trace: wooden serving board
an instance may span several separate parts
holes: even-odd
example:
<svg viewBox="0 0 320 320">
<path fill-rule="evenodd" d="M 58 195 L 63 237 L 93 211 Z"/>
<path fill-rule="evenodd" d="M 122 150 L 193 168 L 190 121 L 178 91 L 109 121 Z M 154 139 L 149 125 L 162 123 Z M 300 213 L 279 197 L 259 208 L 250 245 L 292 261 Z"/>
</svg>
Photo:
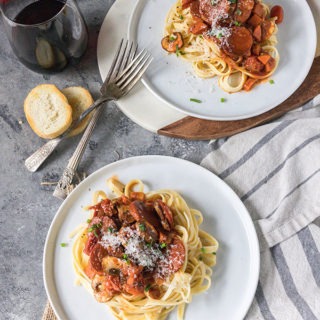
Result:
<svg viewBox="0 0 320 320">
<path fill-rule="evenodd" d="M 289 111 L 299 107 L 320 93 L 320 57 L 316 57 L 308 75 L 300 87 L 286 100 L 278 106 L 260 115 L 248 119 L 229 121 L 216 121 L 199 119 L 189 116 L 183 118 L 158 130 L 158 133 L 167 136 L 192 140 L 206 140 L 230 136 L 262 124 L 278 117 Z"/>
</svg>

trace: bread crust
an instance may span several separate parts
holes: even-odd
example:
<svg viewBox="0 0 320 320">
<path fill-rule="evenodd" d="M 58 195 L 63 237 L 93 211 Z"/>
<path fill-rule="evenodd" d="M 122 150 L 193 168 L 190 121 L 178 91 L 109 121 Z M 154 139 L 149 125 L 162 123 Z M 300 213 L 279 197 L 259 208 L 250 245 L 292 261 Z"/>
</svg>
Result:
<svg viewBox="0 0 320 320">
<path fill-rule="evenodd" d="M 89 91 L 83 87 L 77 86 L 69 87 L 60 90 L 66 97 L 68 101 L 72 108 L 72 121 L 78 118 L 82 112 L 89 108 L 93 103 L 94 101 Z M 86 118 L 81 121 L 79 125 L 70 132 L 69 136 L 74 136 L 80 134 L 85 129 L 89 122 L 92 116 L 91 112 Z"/>
<path fill-rule="evenodd" d="M 72 108 L 69 104 L 67 99 L 60 91 L 55 85 L 49 84 L 41 84 L 32 89 L 27 96 L 24 102 L 24 111 L 28 122 L 32 130 L 39 136 L 45 139 L 52 139 L 57 137 L 68 129 L 72 122 Z M 50 132 L 51 133 L 46 132 L 45 125 L 50 126 L 50 119 L 42 119 L 43 123 L 38 119 L 36 119 L 34 110 L 37 110 L 39 117 L 44 114 L 44 112 L 39 104 L 39 99 L 49 99 L 48 97 L 53 98 L 53 96 L 57 102 L 58 100 L 59 106 L 53 106 L 64 110 L 65 116 L 60 119 L 61 122 L 54 131 Z"/>
</svg>

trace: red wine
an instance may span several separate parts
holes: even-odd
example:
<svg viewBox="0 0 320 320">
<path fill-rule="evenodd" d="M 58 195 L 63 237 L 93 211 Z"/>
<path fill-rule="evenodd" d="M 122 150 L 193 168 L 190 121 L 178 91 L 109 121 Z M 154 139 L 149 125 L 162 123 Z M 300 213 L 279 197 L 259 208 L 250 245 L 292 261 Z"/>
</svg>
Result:
<svg viewBox="0 0 320 320">
<path fill-rule="evenodd" d="M 77 63 L 84 52 L 87 46 L 88 39 L 86 26 L 80 13 L 74 4 L 69 5 L 69 1 L 63 0 L 39 0 L 28 5 L 19 12 L 13 20 L 18 25 L 13 25 L 11 34 L 9 38 L 14 51 L 21 62 L 34 71 L 42 73 L 53 73 L 61 70 L 67 66 L 70 62 Z"/>
<path fill-rule="evenodd" d="M 23 9 L 17 15 L 14 19 L 14 22 L 22 24 L 30 25 L 42 23 L 49 20 L 59 13 L 65 4 L 65 1 L 53 0 L 40 0 L 30 4 Z"/>
</svg>

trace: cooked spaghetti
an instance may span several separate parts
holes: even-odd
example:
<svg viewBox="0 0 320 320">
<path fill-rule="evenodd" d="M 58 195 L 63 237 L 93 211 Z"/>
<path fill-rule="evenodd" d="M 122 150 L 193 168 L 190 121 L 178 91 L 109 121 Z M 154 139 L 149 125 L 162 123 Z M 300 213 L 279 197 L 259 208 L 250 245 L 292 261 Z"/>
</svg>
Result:
<svg viewBox="0 0 320 320">
<path fill-rule="evenodd" d="M 190 208 L 182 197 L 177 192 L 170 190 L 162 190 L 143 193 L 144 184 L 139 180 L 133 180 L 124 185 L 114 177 L 107 182 L 117 197 L 110 200 L 104 192 L 96 192 L 94 198 L 94 204 L 88 208 L 92 211 L 89 220 L 75 231 L 75 241 L 73 247 L 73 265 L 79 282 L 93 294 L 97 301 L 108 305 L 116 319 L 165 319 L 170 311 L 177 307 L 178 320 L 183 318 L 186 303 L 190 303 L 193 295 L 208 290 L 211 285 L 212 266 L 216 264 L 217 241 L 209 234 L 199 228 L 203 220 L 202 214 L 198 211 Z"/>
<path fill-rule="evenodd" d="M 211 78 L 217 76 L 219 85 L 224 91 L 232 93 L 244 90 L 249 91 L 257 84 L 270 77 L 275 71 L 279 62 L 279 54 L 276 48 L 277 40 L 276 36 L 277 30 L 277 24 L 281 23 L 283 18 L 283 10 L 280 6 L 276 6 L 271 9 L 260 0 L 178 0 L 171 8 L 166 18 L 164 36 L 162 40 L 162 47 L 167 51 L 191 63 L 197 76 L 203 78 Z"/>
</svg>

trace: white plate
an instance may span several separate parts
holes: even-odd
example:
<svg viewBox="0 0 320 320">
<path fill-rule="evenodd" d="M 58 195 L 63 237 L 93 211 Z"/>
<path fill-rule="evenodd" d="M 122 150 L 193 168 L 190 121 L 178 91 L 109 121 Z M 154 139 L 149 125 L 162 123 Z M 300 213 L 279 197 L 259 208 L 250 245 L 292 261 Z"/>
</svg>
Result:
<svg viewBox="0 0 320 320">
<path fill-rule="evenodd" d="M 271 0 L 266 2 L 271 5 L 280 4 L 284 9 L 285 16 L 283 23 L 279 25 L 278 42 L 277 46 L 281 58 L 279 66 L 272 78 L 275 82 L 274 86 L 268 83 L 257 86 L 250 93 L 242 92 L 234 94 L 227 94 L 218 87 L 217 79 L 201 79 L 193 75 L 192 67 L 189 63 L 177 58 L 174 54 L 168 55 L 162 48 L 160 43 L 163 36 L 164 23 L 167 13 L 174 2 L 173 0 L 139 0 L 131 17 L 128 31 L 130 38 L 135 40 L 141 48 L 147 48 L 153 55 L 154 61 L 147 71 L 144 77 L 143 82 L 148 89 L 163 102 L 175 109 L 195 117 L 214 120 L 232 120 L 252 117 L 267 111 L 278 105 L 290 96 L 302 83 L 311 67 L 315 55 L 316 43 L 316 28 L 310 8 L 305 0 Z M 191 102 L 189 98 L 195 98 L 201 100 L 201 104 Z M 220 103 L 221 97 L 226 98 L 226 102 Z"/>
<path fill-rule="evenodd" d="M 253 224 L 249 215 L 243 204 L 236 195 L 223 181 L 207 170 L 190 162 L 175 158 L 160 156 L 143 156 L 125 159 L 108 165 L 92 174 L 76 188 L 59 209 L 51 225 L 46 241 L 44 252 L 44 283 L 51 304 L 57 316 L 61 319 L 77 320 L 86 319 L 113 319 L 106 306 L 97 302 L 85 289 L 74 284 L 75 277 L 72 266 L 72 241 L 68 240 L 69 233 L 81 223 L 86 221 L 88 213 L 80 208 L 90 204 L 93 190 L 106 190 L 106 179 L 115 174 L 124 182 L 134 178 L 140 178 L 146 185 L 148 190 L 167 188 L 173 189 L 181 193 L 191 207 L 198 209 L 204 214 L 203 228 L 215 236 L 221 245 L 217 255 L 217 263 L 213 273 L 213 283 L 208 293 L 195 296 L 192 302 L 187 308 L 185 319 L 209 319 L 213 313 L 215 320 L 226 320 L 243 319 L 250 305 L 254 295 L 259 275 L 259 251 L 257 238 Z M 67 247 L 60 247 L 61 242 L 69 242 Z M 173 311 L 171 319 L 176 317 Z"/>
</svg>

